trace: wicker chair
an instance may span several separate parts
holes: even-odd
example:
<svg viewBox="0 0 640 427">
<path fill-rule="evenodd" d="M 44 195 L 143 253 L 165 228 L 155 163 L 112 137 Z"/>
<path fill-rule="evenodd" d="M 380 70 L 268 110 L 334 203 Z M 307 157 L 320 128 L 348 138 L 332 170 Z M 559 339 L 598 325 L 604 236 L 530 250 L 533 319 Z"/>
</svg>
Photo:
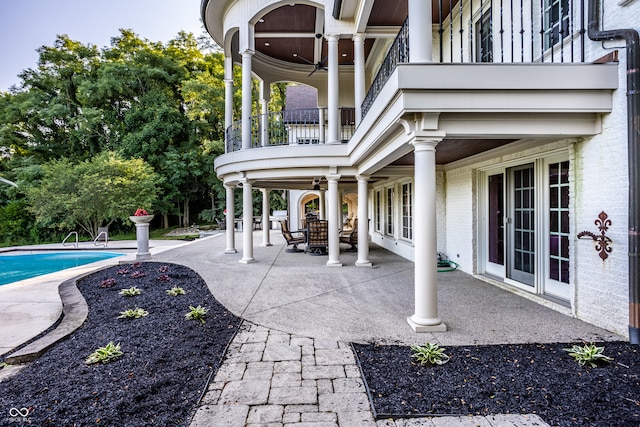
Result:
<svg viewBox="0 0 640 427">
<path fill-rule="evenodd" d="M 307 221 L 307 250 L 312 255 L 327 255 L 328 239 L 328 221 L 325 220 Z"/>
<path fill-rule="evenodd" d="M 298 231 L 293 231 L 289 230 L 288 220 L 279 221 L 281 225 L 282 234 L 286 241 L 288 245 L 294 245 L 290 248 L 286 249 L 286 252 L 304 252 L 296 246 L 299 244 L 303 244 L 306 240 L 304 232 Z"/>
<path fill-rule="evenodd" d="M 353 220 L 353 227 L 349 233 L 342 233 L 339 238 L 340 243 L 345 243 L 351 245 L 350 248 L 346 249 L 347 252 L 357 252 L 358 234 L 358 220 L 357 218 Z"/>
</svg>

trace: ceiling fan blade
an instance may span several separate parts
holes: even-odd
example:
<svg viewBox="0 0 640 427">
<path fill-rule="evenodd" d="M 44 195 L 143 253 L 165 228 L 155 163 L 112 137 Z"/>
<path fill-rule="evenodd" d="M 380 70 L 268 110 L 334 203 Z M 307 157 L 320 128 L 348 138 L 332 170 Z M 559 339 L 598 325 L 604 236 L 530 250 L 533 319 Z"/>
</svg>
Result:
<svg viewBox="0 0 640 427">
<path fill-rule="evenodd" d="M 299 55 L 294 55 L 295 58 L 298 58 L 302 60 L 307 63 L 315 66 L 315 63 Z"/>
<path fill-rule="evenodd" d="M 317 68 L 313 68 L 315 69 L 313 70 L 309 73 L 307 77 L 309 77 L 314 74 L 317 70 Z"/>
</svg>

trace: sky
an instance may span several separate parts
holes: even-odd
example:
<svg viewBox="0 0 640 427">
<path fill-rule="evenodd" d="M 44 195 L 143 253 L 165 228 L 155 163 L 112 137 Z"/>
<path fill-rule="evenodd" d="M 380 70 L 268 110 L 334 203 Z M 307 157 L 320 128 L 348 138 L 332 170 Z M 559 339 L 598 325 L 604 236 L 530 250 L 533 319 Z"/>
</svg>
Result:
<svg viewBox="0 0 640 427">
<path fill-rule="evenodd" d="M 44 45 L 52 46 L 58 34 L 66 34 L 72 39 L 85 44 L 94 44 L 101 48 L 110 45 L 111 38 L 119 35 L 119 28 L 132 29 L 138 36 L 154 41 L 166 42 L 175 37 L 181 29 L 193 33 L 196 37 L 204 31 L 200 19 L 200 8 L 201 0 L 7 0 L 0 0 L 0 91 L 7 91 L 11 85 L 18 84 L 20 80 L 17 75 L 23 70 L 37 67 L 38 54 L 35 50 Z"/>
</svg>

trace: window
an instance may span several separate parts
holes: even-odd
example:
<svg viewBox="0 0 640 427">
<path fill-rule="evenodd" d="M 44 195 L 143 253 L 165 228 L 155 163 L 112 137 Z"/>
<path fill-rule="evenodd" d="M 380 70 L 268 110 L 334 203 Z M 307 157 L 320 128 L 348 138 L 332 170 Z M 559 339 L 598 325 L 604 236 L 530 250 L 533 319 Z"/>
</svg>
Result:
<svg viewBox="0 0 640 427">
<path fill-rule="evenodd" d="M 406 183 L 402 185 L 402 238 L 412 240 L 412 183 Z"/>
<path fill-rule="evenodd" d="M 483 13 L 475 24 L 476 38 L 476 50 L 475 54 L 476 58 L 476 62 L 493 62 L 493 56 L 492 58 L 493 48 L 492 29 L 491 8 L 489 10 Z"/>
<path fill-rule="evenodd" d="M 549 274 L 549 278 L 560 282 L 569 283 L 569 161 L 549 164 Z"/>
<path fill-rule="evenodd" d="M 562 41 L 564 37 L 569 35 L 570 15 L 570 5 L 569 0 L 544 0 L 543 7 L 543 34 L 544 50 L 548 49 L 552 47 L 556 44 Z"/>
<path fill-rule="evenodd" d="M 386 221 L 385 226 L 386 234 L 392 236 L 394 232 L 393 223 L 393 210 L 394 206 L 393 201 L 393 187 L 388 187 L 386 190 Z"/>
</svg>

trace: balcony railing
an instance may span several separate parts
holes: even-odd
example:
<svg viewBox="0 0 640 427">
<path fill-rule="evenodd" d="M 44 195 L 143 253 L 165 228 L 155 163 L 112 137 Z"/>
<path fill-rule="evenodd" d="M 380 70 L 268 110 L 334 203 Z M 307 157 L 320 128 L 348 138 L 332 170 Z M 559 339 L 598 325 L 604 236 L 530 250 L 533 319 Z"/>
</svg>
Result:
<svg viewBox="0 0 640 427">
<path fill-rule="evenodd" d="M 545 62 L 562 63 L 585 62 L 586 9 L 584 0 L 467 0 L 438 0 L 437 49 L 434 49 L 434 62 L 447 63 L 524 63 Z M 362 104 L 362 117 L 366 114 L 398 64 L 409 63 L 409 17 L 403 25 L 380 68 Z"/>
<path fill-rule="evenodd" d="M 289 110 L 254 116 L 251 117 L 251 148 L 270 146 L 301 144 L 324 144 L 326 140 L 327 128 L 327 108 L 317 109 Z M 342 143 L 348 142 L 351 138 L 355 129 L 355 108 L 339 108 L 340 117 L 339 138 Z M 226 152 L 238 151 L 242 149 L 242 120 L 233 123 L 226 131 Z"/>
</svg>

